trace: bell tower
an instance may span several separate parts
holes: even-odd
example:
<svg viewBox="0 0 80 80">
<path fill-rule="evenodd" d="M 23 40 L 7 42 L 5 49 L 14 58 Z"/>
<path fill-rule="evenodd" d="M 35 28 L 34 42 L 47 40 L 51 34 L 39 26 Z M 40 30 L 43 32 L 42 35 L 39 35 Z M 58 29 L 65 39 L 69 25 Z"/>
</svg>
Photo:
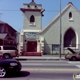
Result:
<svg viewBox="0 0 80 80">
<path fill-rule="evenodd" d="M 24 8 L 20 8 L 20 9 L 23 13 L 23 18 L 24 16 L 23 23 L 23 31 L 25 30 L 28 31 L 26 30 L 30 31 L 28 30 L 33 31 L 37 31 L 35 30 L 40 31 L 41 31 L 42 27 L 42 18 L 44 10 L 43 8 L 42 10 L 42 5 L 41 4 L 37 4 L 33 1 L 35 0 L 32 0 L 29 4 L 25 4 L 24 2 L 23 6 L 24 4 Z"/>
<path fill-rule="evenodd" d="M 41 41 L 39 33 L 42 29 L 42 16 L 45 16 L 43 15 L 44 9 L 42 9 L 42 4 L 36 4 L 34 0 L 30 0 L 32 1 L 28 4 L 24 3 L 24 5 L 23 3 L 24 7 L 19 9 L 22 11 L 23 15 L 23 28 L 20 34 L 19 42 L 19 44 L 20 42 L 19 47 L 20 52 L 22 50 L 26 52 L 27 54 L 26 55 L 30 54 L 29 55 L 31 54 L 32 56 L 34 51 L 34 55 L 41 55 L 41 45 L 39 45 Z"/>
</svg>

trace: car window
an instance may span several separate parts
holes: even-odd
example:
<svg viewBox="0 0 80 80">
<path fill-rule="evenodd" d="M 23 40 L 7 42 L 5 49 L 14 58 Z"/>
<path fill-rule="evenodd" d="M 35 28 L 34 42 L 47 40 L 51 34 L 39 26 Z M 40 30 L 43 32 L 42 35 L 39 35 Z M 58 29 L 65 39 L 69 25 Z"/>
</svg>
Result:
<svg viewBox="0 0 80 80">
<path fill-rule="evenodd" d="M 3 49 L 6 50 L 18 50 L 14 47 L 10 46 L 3 46 Z"/>
</svg>

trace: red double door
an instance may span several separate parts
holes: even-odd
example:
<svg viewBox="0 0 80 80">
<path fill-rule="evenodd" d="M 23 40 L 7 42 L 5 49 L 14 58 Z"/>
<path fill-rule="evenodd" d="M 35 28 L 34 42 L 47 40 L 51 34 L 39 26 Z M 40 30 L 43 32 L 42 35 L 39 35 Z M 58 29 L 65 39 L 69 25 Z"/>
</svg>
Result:
<svg viewBox="0 0 80 80">
<path fill-rule="evenodd" d="M 37 52 L 37 41 L 28 41 L 27 44 L 27 52 Z"/>
</svg>

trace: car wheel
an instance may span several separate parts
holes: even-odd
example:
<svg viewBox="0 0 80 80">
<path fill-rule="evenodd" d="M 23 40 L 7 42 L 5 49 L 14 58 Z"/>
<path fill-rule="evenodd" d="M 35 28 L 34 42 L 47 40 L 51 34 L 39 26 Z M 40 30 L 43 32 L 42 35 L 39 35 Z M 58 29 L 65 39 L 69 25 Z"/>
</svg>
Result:
<svg viewBox="0 0 80 80">
<path fill-rule="evenodd" d="M 7 59 L 11 58 L 9 54 L 5 54 L 4 53 L 3 58 Z"/>
<path fill-rule="evenodd" d="M 1 78 L 5 77 L 6 73 L 6 70 L 2 67 L 0 67 L 0 76 Z"/>
<path fill-rule="evenodd" d="M 77 58 L 75 57 L 71 57 L 72 62 L 73 61 L 77 61 Z"/>
</svg>

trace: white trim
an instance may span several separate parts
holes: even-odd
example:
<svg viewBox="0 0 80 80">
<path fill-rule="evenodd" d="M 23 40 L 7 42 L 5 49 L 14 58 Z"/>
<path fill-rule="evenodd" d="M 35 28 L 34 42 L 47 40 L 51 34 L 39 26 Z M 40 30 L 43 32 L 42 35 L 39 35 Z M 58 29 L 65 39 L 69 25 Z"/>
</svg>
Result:
<svg viewBox="0 0 80 80">
<path fill-rule="evenodd" d="M 72 22 L 74 21 L 73 18 L 70 18 L 69 21 Z"/>
<path fill-rule="evenodd" d="M 76 38 L 76 47 L 71 47 L 69 48 L 76 49 L 74 48 L 78 49 L 78 35 L 73 27 L 70 27 L 67 29 L 66 30 L 64 33 L 63 42 L 64 44 L 64 38 L 66 33 L 70 28 L 74 31 Z M 64 47 L 64 49 L 67 49 L 69 47 Z M 64 46 L 64 45 L 63 44 L 63 46 Z"/>
<path fill-rule="evenodd" d="M 21 30 L 20 35 L 23 35 L 23 30 Z"/>
<path fill-rule="evenodd" d="M 23 32 L 40 32 L 42 30 L 23 30 Z"/>
<path fill-rule="evenodd" d="M 76 34 L 76 49 L 78 49 L 78 45 L 79 46 L 78 44 L 78 39 L 79 41 L 77 32 L 75 32 Z"/>
<path fill-rule="evenodd" d="M 29 26 L 30 25 L 32 27 L 36 26 L 35 25 L 35 22 L 30 22 Z"/>
</svg>

